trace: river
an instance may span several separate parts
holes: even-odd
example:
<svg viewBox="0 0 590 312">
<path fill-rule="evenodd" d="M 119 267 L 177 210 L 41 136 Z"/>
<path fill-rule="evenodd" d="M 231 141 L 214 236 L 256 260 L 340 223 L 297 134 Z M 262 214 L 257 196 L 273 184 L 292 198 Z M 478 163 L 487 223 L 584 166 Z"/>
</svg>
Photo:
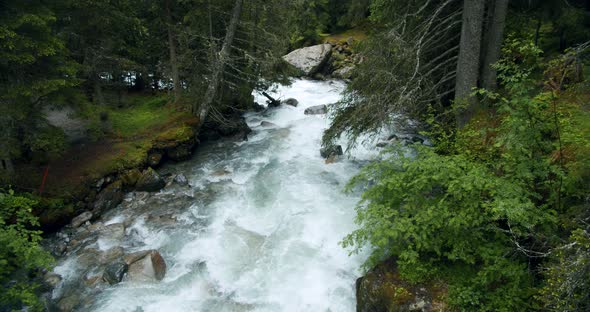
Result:
<svg viewBox="0 0 590 312">
<path fill-rule="evenodd" d="M 246 113 L 246 121 L 254 131 L 242 142 L 224 140 L 200 146 L 191 161 L 167 165 L 160 169 L 160 173 L 185 174 L 191 187 L 172 185 L 146 199 L 141 199 L 132 193 L 127 195 L 123 204 L 102 217 L 105 225 L 124 221 L 128 224 L 125 237 L 117 241 L 98 239 L 93 246 L 104 251 L 115 245 L 123 246 L 127 252 L 149 249 L 157 249 L 166 261 L 167 273 L 162 281 L 155 283 L 135 283 L 126 281 L 99 289 L 80 311 L 142 311 L 149 312 L 180 311 L 355 311 L 355 280 L 361 273 L 359 269 L 366 255 L 351 255 L 339 245 L 340 240 L 355 228 L 354 219 L 358 194 L 343 194 L 344 185 L 373 153 L 361 147 L 334 163 L 326 164 L 319 154 L 321 136 L 328 123 L 326 115 L 304 115 L 305 108 L 316 105 L 333 103 L 339 100 L 345 85 L 338 81 L 295 80 L 292 85 L 279 88 L 273 95 L 284 98 L 296 98 L 299 102 L 298 108 L 286 105 L 260 113 Z M 55 272 L 63 276 L 65 285 L 84 270 L 76 256 L 70 255 L 58 263 Z M 152 222 L 156 214 L 174 222 Z M 54 292 L 76 291 L 62 287 Z M 261 126 L 262 121 L 273 123 Z"/>
</svg>

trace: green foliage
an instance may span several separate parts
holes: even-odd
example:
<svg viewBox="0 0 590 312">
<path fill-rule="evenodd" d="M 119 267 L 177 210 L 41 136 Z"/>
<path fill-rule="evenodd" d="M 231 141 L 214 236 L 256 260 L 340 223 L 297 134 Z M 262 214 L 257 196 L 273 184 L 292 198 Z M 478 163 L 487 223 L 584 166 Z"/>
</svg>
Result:
<svg viewBox="0 0 590 312">
<path fill-rule="evenodd" d="M 543 288 L 540 298 L 544 303 L 546 308 L 552 311 L 586 311 L 590 309 L 590 285 L 588 282 L 590 279 L 590 235 L 587 229 L 578 229 L 573 231 L 571 236 L 567 243 L 556 250 L 554 256 L 557 261 L 548 268 L 547 275 L 547 285 Z"/>
<path fill-rule="evenodd" d="M 415 158 L 406 156 L 404 150 L 395 150 L 387 160 L 372 164 L 363 169 L 361 174 L 353 179 L 349 187 L 360 185 L 370 185 L 362 196 L 362 201 L 358 208 L 357 222 L 363 226 L 344 240 L 344 247 L 353 245 L 359 248 L 368 243 L 375 248 L 366 266 L 372 266 L 384 259 L 395 256 L 401 273 L 405 278 L 416 282 L 431 278 L 444 278 L 455 283 L 451 285 L 452 302 L 467 310 L 508 310 L 519 307 L 526 298 L 529 280 L 518 255 L 514 253 L 512 239 L 524 235 L 537 225 L 549 222 L 553 219 L 548 212 L 538 209 L 527 195 L 526 186 L 518 181 L 497 176 L 484 165 L 470 160 L 463 155 L 441 156 L 422 146 Z M 514 261 L 511 267 L 506 267 L 506 254 Z M 457 267 L 469 267 L 471 271 L 461 273 Z"/>
<path fill-rule="evenodd" d="M 513 311 L 532 309 L 533 297 L 540 289 L 533 272 L 539 269 L 537 259 L 552 256 L 554 263 L 548 271 L 548 285 L 540 295 L 546 306 L 560 310 L 584 306 L 589 288 L 585 271 L 588 267 L 587 229 L 579 227 L 587 222 L 587 217 L 573 223 L 570 216 L 587 208 L 587 193 L 589 137 L 582 134 L 588 131 L 588 110 L 583 104 L 588 94 L 587 84 L 570 79 L 570 85 L 554 85 L 551 76 L 569 77 L 573 67 L 571 54 L 548 63 L 543 84 L 538 83 L 541 70 L 540 50 L 533 44 L 510 38 L 504 47 L 502 60 L 496 65 L 502 88 L 498 93 L 482 90 L 477 91 L 489 108 L 480 111 L 465 128 L 457 130 L 432 118 L 431 134 L 436 134 L 437 148 L 413 146 L 408 149 L 396 148 L 388 152 L 386 159 L 368 165 L 351 182 L 347 189 L 364 188 L 362 199 L 357 208 L 357 221 L 361 227 L 343 240 L 343 245 L 357 251 L 368 245 L 372 251 L 366 266 L 370 267 L 387 258 L 394 257 L 404 278 L 415 282 L 427 279 L 441 279 L 449 283 L 449 303 L 462 311 Z M 561 245 L 559 235 L 573 233 L 569 244 Z M 566 223 L 569 229 L 558 231 Z"/>
<path fill-rule="evenodd" d="M 66 87 L 74 85 L 78 82 L 75 78 L 76 66 L 66 58 L 65 44 L 56 36 L 53 28 L 56 18 L 52 11 L 41 1 L 11 1 L 3 1 L 0 16 L 0 125 L 3 129 L 0 146 L 1 157 L 11 158 L 37 151 L 52 153 L 60 151 L 63 146 L 62 135 L 46 125 L 41 114 L 43 107 L 49 103 L 56 92 Z"/>
<path fill-rule="evenodd" d="M 39 226 L 38 219 L 31 214 L 37 202 L 27 197 L 16 195 L 11 189 L 8 192 L 0 192 L 0 284 L 3 289 L 0 295 L 0 307 L 4 310 L 21 310 L 22 307 L 26 306 L 35 311 L 40 311 L 42 307 L 36 295 L 35 291 L 38 286 L 35 282 L 31 281 L 38 274 L 40 269 L 49 267 L 51 263 L 51 256 L 38 245 L 41 238 L 41 232 L 31 228 Z"/>
</svg>

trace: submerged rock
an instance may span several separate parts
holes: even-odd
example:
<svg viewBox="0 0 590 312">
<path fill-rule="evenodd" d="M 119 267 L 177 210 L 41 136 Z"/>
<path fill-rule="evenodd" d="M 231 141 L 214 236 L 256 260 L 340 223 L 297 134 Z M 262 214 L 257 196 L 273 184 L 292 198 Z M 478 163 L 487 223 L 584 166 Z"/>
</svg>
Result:
<svg viewBox="0 0 590 312">
<path fill-rule="evenodd" d="M 312 76 L 319 71 L 327 61 L 331 54 L 332 46 L 326 43 L 303 48 L 295 50 L 284 56 L 283 57 L 284 60 L 298 69 L 306 76 Z"/>
<path fill-rule="evenodd" d="M 130 262 L 128 271 L 127 280 L 135 282 L 153 282 L 162 280 L 166 273 L 166 263 L 158 251 L 154 250 L 150 250 L 143 255 L 143 257 L 129 257 L 126 260 Z M 132 262 L 133 258 L 138 258 Z"/>
<path fill-rule="evenodd" d="M 316 105 L 318 106 L 313 106 L 306 109 L 305 108 L 304 114 L 307 115 L 311 115 L 326 114 L 327 112 L 327 106 L 325 105 Z"/>
<path fill-rule="evenodd" d="M 381 312 L 397 311 L 401 312 L 412 311 L 446 311 L 448 308 L 444 300 L 446 292 L 446 288 L 443 284 L 423 285 L 414 285 L 403 280 L 400 276 L 394 261 L 390 260 L 380 264 L 356 281 L 357 312 Z"/>
<path fill-rule="evenodd" d="M 261 127 L 276 127 L 276 124 L 266 121 L 262 121 L 260 124 Z"/>
<path fill-rule="evenodd" d="M 154 170 L 150 167 L 143 171 L 141 176 L 138 181 L 136 187 L 137 191 L 156 192 L 163 188 L 166 184 L 160 175 Z"/>
</svg>

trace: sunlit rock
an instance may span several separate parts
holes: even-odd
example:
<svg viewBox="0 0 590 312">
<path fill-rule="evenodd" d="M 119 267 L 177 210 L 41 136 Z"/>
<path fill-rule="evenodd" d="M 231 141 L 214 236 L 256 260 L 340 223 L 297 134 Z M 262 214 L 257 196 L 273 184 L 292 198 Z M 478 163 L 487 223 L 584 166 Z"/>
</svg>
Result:
<svg viewBox="0 0 590 312">
<path fill-rule="evenodd" d="M 284 56 L 283 59 L 301 71 L 305 76 L 311 76 L 318 72 L 327 61 L 331 54 L 332 46 L 329 44 L 320 44 L 295 50 Z"/>
</svg>

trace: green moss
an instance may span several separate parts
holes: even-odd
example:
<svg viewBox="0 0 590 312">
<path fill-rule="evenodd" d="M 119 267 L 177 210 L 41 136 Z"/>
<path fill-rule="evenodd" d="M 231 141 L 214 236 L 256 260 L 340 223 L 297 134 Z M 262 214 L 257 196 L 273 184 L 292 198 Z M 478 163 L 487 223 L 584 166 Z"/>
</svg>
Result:
<svg viewBox="0 0 590 312">
<path fill-rule="evenodd" d="M 192 128 L 184 124 L 177 127 L 172 128 L 162 133 L 156 138 L 155 142 L 185 142 L 194 138 L 194 132 Z"/>
</svg>

